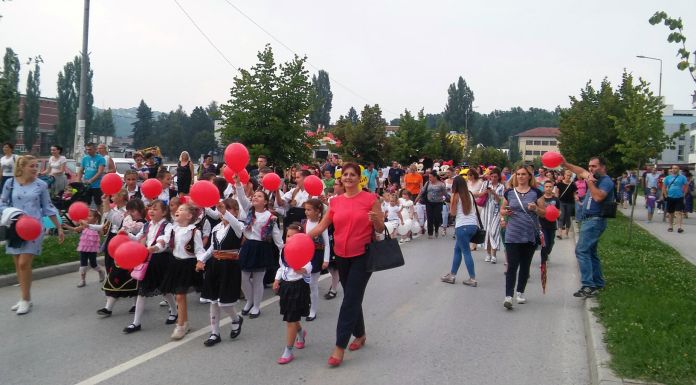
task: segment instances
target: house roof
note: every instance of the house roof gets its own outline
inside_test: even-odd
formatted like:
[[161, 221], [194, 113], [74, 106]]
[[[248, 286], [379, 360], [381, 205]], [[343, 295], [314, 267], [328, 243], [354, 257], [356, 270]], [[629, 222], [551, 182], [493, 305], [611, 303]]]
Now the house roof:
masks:
[[519, 137], [557, 137], [561, 134], [559, 128], [553, 127], [539, 127], [521, 132], [516, 135]]

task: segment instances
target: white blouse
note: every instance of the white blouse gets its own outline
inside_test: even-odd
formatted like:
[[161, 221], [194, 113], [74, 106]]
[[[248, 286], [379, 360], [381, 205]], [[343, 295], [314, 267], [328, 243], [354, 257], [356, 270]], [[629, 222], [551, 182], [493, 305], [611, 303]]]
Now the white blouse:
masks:
[[[265, 226], [271, 215], [271, 211], [266, 210], [262, 212], [255, 212], [255, 220], [250, 230], [249, 228], [244, 228], [244, 235], [247, 239], [252, 240], [263, 241], [262, 232], [263, 227]], [[278, 223], [274, 223], [272, 229], [272, 234], [273, 240], [278, 249], [282, 250], [284, 244], [282, 238], [282, 234], [277, 224]]]
[[[151, 221], [149, 222], [147, 234], [144, 234], [144, 225], [136, 235], [129, 234], [129, 238], [132, 240], [139, 241], [145, 237], [145, 246], [148, 247], [152, 246], [153, 244], [158, 248], [157, 253], [164, 252], [167, 248], [167, 246], [157, 242], [156, 236], [161, 225], [166, 222], [165, 217], [159, 221], [155, 223]], [[171, 233], [172, 227], [171, 223], [166, 223], [165, 225], [163, 234]]]
[[[104, 217], [104, 222], [108, 221], [111, 222], [110, 233], [116, 234], [121, 228], [123, 224], [124, 219], [126, 216], [125, 206], [121, 208], [115, 207], [110, 209]], [[104, 227], [104, 223], [99, 225], [89, 225], [90, 229], [101, 232]]]
[[50, 156], [48, 164], [50, 169], [49, 175], [61, 175], [64, 173], [62, 169], [63, 169], [63, 165], [67, 163], [67, 159], [63, 156], [62, 155], [58, 158], [51, 157]]
[[[200, 261], [204, 261], [206, 255], [206, 251], [203, 246], [201, 232], [196, 230], [194, 234], [195, 225], [190, 225], [182, 227], [177, 224], [172, 224], [172, 231], [167, 232], [158, 238], [158, 243], [165, 245], [169, 245], [172, 234], [174, 235], [174, 248], [171, 253], [178, 259], [190, 259], [195, 258]], [[193, 254], [190, 254], [184, 249], [191, 239], [193, 233], [194, 249]]]
[[[301, 190], [296, 193], [294, 199], [296, 204], [292, 207], [302, 208], [304, 204], [310, 197], [306, 190]], [[290, 203], [293, 199], [293, 194], [297, 188], [293, 188], [282, 196], [282, 200], [284, 201], [286, 206], [289, 207]]]
[[[329, 241], [328, 230], [324, 230], [321, 234], [323, 240], [324, 248], [324, 254], [323, 261], [328, 263], [330, 260], [330, 245]], [[306, 227], [305, 232], [308, 233], [320, 223], [316, 222], [313, 222], [309, 220], [306, 223]]]

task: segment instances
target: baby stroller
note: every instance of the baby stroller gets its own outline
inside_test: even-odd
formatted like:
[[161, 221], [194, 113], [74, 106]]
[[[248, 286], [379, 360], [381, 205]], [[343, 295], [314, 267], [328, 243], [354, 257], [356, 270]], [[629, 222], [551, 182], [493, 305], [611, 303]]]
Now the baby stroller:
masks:
[[71, 204], [78, 201], [87, 201], [87, 192], [89, 187], [80, 182], [71, 182], [62, 195], [59, 195], [53, 198], [53, 205], [60, 211], [63, 221], [74, 227], [74, 223], [67, 217], [66, 213]]

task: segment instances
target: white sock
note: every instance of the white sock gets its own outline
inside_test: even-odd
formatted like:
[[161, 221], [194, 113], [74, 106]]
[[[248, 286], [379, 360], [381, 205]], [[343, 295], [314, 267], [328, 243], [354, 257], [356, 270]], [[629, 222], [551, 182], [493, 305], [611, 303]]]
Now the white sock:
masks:
[[178, 311], [176, 303], [175, 297], [173, 294], [169, 293], [168, 294], [164, 294], [163, 297], [168, 304], [169, 308], [169, 313], [174, 316], [178, 315]]
[[330, 270], [332, 278], [331, 289], [335, 292], [336, 292], [339, 284], [340, 277], [337, 269], [332, 269]]
[[134, 315], [133, 324], [137, 326], [137, 325], [141, 325], [141, 319], [144, 312], [145, 301], [145, 297], [139, 295], [136, 299], [136, 303], [135, 305], [136, 307]]
[[293, 355], [293, 347], [291, 346], [286, 346], [282, 355], [282, 358], [287, 358]]
[[241, 288], [243, 292], [246, 299], [246, 303], [244, 307], [244, 311], [248, 311], [251, 309], [253, 302], [253, 292], [251, 280], [251, 272], [242, 271], [242, 281]]
[[263, 296], [264, 287], [263, 282], [265, 271], [260, 272], [254, 272], [252, 285], [253, 287], [253, 304], [252, 308], [254, 315], [260, 311], [260, 307]]
[[297, 332], [296, 341], [298, 341], [304, 343], [305, 341], [304, 332], [302, 328], [300, 327]]
[[220, 335], [220, 308], [217, 303], [210, 303], [210, 315], [211, 333], [213, 334]]
[[311, 274], [310, 284], [310, 298], [311, 302], [309, 316], [312, 317], [316, 315], [318, 303], [319, 293], [319, 284], [320, 272], [316, 272]]
[[107, 310], [112, 311], [114, 305], [118, 298], [107, 296], [105, 307]]
[[[230, 320], [234, 322], [239, 320], [239, 316], [237, 313], [234, 305], [229, 305], [231, 306], [221, 306], [222, 310], [223, 310], [230, 316]], [[232, 323], [231, 326], [232, 326], [232, 330], [236, 330], [239, 329], [239, 324], [236, 324]]]

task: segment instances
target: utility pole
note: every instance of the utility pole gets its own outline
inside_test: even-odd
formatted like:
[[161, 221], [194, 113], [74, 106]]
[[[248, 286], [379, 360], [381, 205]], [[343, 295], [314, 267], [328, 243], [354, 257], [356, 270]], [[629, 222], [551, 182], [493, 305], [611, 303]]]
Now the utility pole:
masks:
[[73, 150], [73, 156], [79, 167], [84, 151], [84, 141], [87, 111], [87, 87], [89, 66], [88, 47], [89, 12], [90, 0], [84, 0], [83, 32], [81, 70], [80, 78], [79, 103], [77, 115], [75, 132]]

